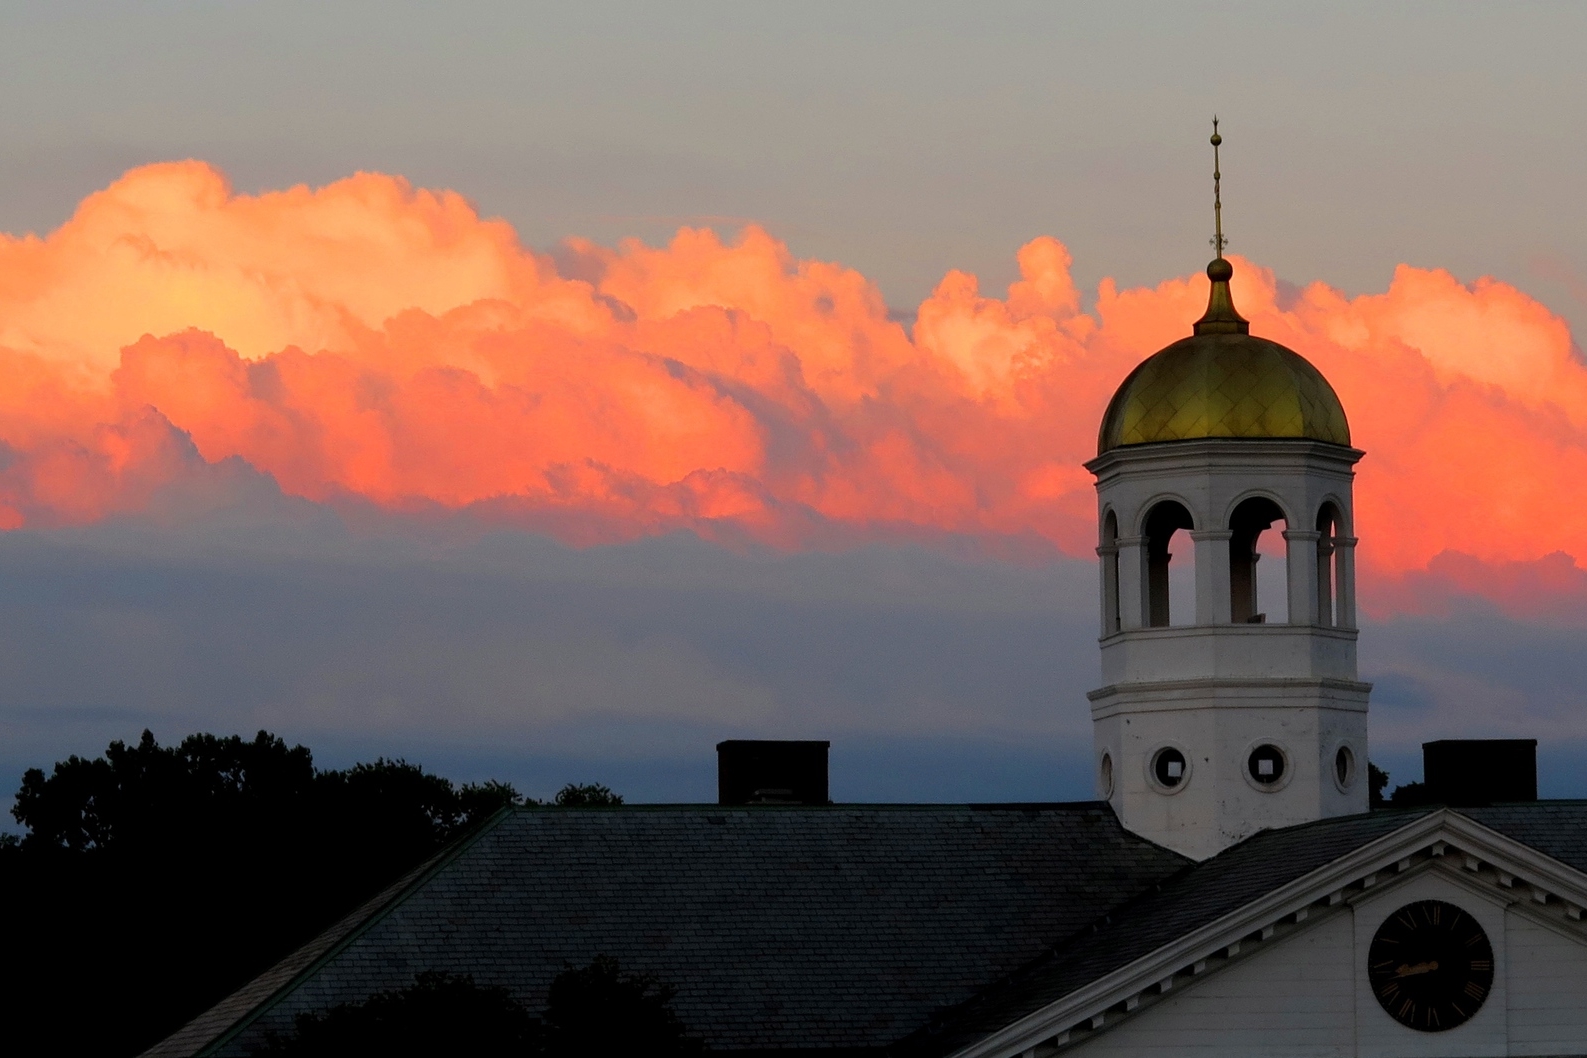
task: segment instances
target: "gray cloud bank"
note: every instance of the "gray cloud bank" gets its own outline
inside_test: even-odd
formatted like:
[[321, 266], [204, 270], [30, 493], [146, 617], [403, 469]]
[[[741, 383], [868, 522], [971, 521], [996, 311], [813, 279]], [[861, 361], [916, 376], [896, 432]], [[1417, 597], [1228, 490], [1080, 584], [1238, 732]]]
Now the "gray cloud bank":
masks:
[[[541, 797], [568, 781], [605, 781], [637, 800], [713, 800], [715, 741], [730, 737], [807, 737], [833, 740], [833, 797], [846, 800], [1048, 800], [1090, 797], [1086, 690], [1097, 683], [1093, 566], [1072, 559], [1025, 565], [989, 559], [954, 541], [799, 554], [727, 549], [682, 535], [581, 550], [465, 515], [399, 516], [283, 498], [261, 479], [239, 471], [221, 504], [177, 497], [143, 516], [80, 528], [0, 534], [0, 781], [10, 793], [23, 770], [152, 729], [163, 742], [200, 730], [249, 733], [262, 727], [311, 746], [325, 765], [401, 754], [460, 780], [500, 776]], [[1475, 600], [1435, 618], [1399, 618], [1368, 625], [1362, 639], [1363, 676], [1376, 681], [1373, 754], [1401, 780], [1417, 777], [1417, 743], [1431, 737], [1501, 735], [1540, 738], [1545, 794], [1587, 795], [1587, 660], [1580, 625], [1521, 622]]]
[[490, 529], [464, 517], [428, 521], [330, 509], [257, 494], [242, 506], [0, 537], [0, 763], [9, 773], [151, 727], [163, 741], [199, 729], [246, 732], [263, 727], [312, 746], [327, 760], [401, 753], [461, 776], [501, 774], [540, 794], [573, 779], [600, 779], [656, 799], [713, 797], [712, 745], [725, 736], [833, 738], [835, 796], [1067, 798], [1084, 795], [1084, 691], [1096, 678], [1091, 614], [1071, 601], [1092, 591], [1090, 571], [1079, 563], [1024, 567], [915, 548], [874, 547], [834, 554], [735, 553], [685, 535], [576, 551], [534, 534]]

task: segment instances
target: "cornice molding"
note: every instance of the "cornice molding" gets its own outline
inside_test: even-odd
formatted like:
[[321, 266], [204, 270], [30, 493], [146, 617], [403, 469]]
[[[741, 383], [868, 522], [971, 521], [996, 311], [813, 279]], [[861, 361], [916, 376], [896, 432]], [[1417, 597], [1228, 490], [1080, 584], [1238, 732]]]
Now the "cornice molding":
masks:
[[[1122, 693], [1139, 694], [1145, 692], [1203, 691], [1207, 692], [1230, 689], [1279, 690], [1288, 689], [1312, 690], [1321, 689], [1341, 691], [1354, 695], [1368, 695], [1373, 684], [1330, 677], [1209, 677], [1207, 678], [1115, 683], [1087, 692], [1088, 699], [1094, 703]], [[1238, 700], [1220, 701], [1219, 708], [1264, 707], [1260, 702], [1248, 706]], [[1194, 708], [1207, 708], [1202, 704], [1195, 704]], [[1348, 708], [1343, 702], [1336, 708]], [[1185, 703], [1183, 707], [1190, 708], [1192, 703]]]
[[[1141, 627], [1121, 630], [1101, 638], [1105, 645], [1129, 641], [1151, 641], [1168, 639], [1247, 636], [1255, 638], [1268, 637], [1313, 637], [1353, 642], [1359, 638], [1359, 629], [1329, 625], [1280, 622], [1266, 623], [1244, 623], [1221, 622], [1217, 623]], [[1223, 531], [1224, 536], [1233, 535]]]
[[1363, 450], [1302, 438], [1210, 438], [1125, 446], [1112, 449], [1086, 462], [1083, 467], [1096, 476], [1159, 464], [1180, 464], [1204, 462], [1208, 469], [1228, 470], [1240, 464], [1231, 461], [1243, 459], [1256, 466], [1313, 461], [1335, 464], [1345, 476], [1353, 474], [1351, 467], [1365, 455]]

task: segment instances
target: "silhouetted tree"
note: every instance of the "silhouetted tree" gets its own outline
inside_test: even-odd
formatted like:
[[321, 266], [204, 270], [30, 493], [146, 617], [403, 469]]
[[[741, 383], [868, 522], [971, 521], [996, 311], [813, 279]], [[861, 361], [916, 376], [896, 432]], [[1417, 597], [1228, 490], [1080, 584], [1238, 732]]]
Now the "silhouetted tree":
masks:
[[5, 959], [0, 960], [0, 1016], [7, 1054], [135, 1054], [241, 985], [504, 806], [524, 803], [512, 786], [496, 782], [459, 786], [403, 760], [382, 759], [343, 770], [316, 770], [309, 750], [260, 731], [252, 740], [203, 734], [163, 747], [147, 731], [134, 746], [112, 741], [102, 758], [69, 757], [50, 770], [28, 769], [11, 811], [27, 831], [20, 842], [0, 842], [0, 900], [9, 913]]
[[569, 783], [559, 790], [554, 799], [555, 805], [562, 806], [622, 805], [624, 799], [603, 784], [579, 784]]
[[1388, 802], [1395, 807], [1416, 807], [1434, 803], [1431, 795], [1424, 782], [1410, 782], [1397, 785], [1388, 798]]
[[1372, 808], [1381, 808], [1392, 807], [1396, 808], [1424, 806], [1433, 802], [1423, 782], [1411, 782], [1399, 784], [1391, 791], [1386, 793], [1390, 777], [1388, 772], [1369, 762], [1369, 778], [1370, 804]]
[[1389, 773], [1369, 761], [1369, 807], [1374, 808], [1384, 807], [1386, 803], [1384, 792], [1389, 780]]
[[675, 990], [651, 976], [624, 972], [616, 959], [598, 955], [587, 967], [568, 967], [551, 982], [542, 1018], [533, 1018], [502, 989], [477, 986], [471, 977], [421, 972], [409, 988], [376, 994], [363, 1003], [339, 1005], [322, 1014], [299, 1014], [292, 1035], [272, 1038], [254, 1053], [262, 1058], [375, 1058], [410, 1058], [458, 1055], [483, 1058], [508, 1055], [542, 1058], [691, 1058], [703, 1052], [670, 1007]]
[[103, 757], [89, 759], [73, 756], [55, 765], [51, 776], [36, 768], [26, 771], [11, 814], [28, 829], [24, 846], [46, 846], [76, 851], [160, 845], [190, 840], [195, 829], [257, 815], [296, 815], [308, 807], [316, 777], [309, 751], [300, 745], [289, 749], [282, 740], [261, 731], [252, 742], [204, 734], [191, 736], [176, 747], [161, 747], [147, 730], [134, 747], [113, 740]]
[[462, 818], [462, 824], [465, 829], [489, 818], [502, 808], [526, 804], [539, 804], [535, 800], [522, 797], [511, 784], [492, 779], [481, 783], [466, 784], [457, 790], [457, 802]]
[[295, 1021], [295, 1034], [285, 1038], [272, 1038], [254, 1054], [276, 1058], [437, 1058], [453, 1055], [487, 1058], [529, 1058], [542, 1052], [541, 1025], [503, 989], [478, 987], [471, 976], [429, 972], [417, 975], [414, 985], [400, 990], [378, 993], [362, 1004], [342, 1004], [323, 1014], [301, 1014]]
[[616, 1058], [642, 1054], [654, 1058], [677, 1058], [701, 1053], [699, 1042], [687, 1036], [685, 1027], [670, 1007], [676, 989], [647, 974], [625, 973], [616, 959], [598, 955], [586, 968], [569, 967], [552, 980], [543, 1017], [545, 1028], [544, 1045], [547, 1058]]
[[57, 764], [48, 778], [40, 768], [26, 771], [12, 813], [29, 830], [23, 845], [46, 845], [77, 851], [116, 848], [160, 849], [215, 837], [213, 828], [286, 824], [295, 829], [327, 821], [362, 820], [362, 833], [378, 832], [381, 842], [396, 840], [405, 848], [438, 845], [503, 806], [522, 801], [510, 785], [495, 782], [456, 789], [450, 781], [405, 761], [380, 759], [345, 770], [316, 771], [307, 747], [287, 747], [281, 739], [262, 731], [250, 742], [235, 736], [192, 735], [175, 747], [161, 747], [147, 730], [135, 747], [114, 740], [103, 757], [88, 760], [75, 756]]

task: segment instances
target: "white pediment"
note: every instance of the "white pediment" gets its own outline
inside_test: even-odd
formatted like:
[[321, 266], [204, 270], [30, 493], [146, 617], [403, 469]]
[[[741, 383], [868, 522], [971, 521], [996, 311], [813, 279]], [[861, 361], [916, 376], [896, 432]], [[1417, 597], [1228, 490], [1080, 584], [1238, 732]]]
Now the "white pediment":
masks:
[[[1260, 1058], [1343, 1056], [1385, 1058], [1587, 1054], [1587, 875], [1446, 809], [1429, 814], [1179, 939], [957, 1052], [956, 1058], [1016, 1058], [1215, 1055]], [[1478, 1010], [1460, 1027], [1432, 1032], [1409, 1029], [1388, 1015], [1366, 982], [1366, 952], [1379, 926], [1400, 908], [1422, 899], [1453, 903], [1479, 922], [1494, 949], [1494, 982]]]

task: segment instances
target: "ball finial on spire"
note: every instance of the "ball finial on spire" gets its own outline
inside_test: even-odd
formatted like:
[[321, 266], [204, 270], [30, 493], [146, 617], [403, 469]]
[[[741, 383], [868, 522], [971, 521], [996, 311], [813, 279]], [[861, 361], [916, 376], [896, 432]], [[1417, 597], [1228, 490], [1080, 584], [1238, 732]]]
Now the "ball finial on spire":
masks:
[[1211, 243], [1215, 250], [1215, 258], [1207, 265], [1206, 274], [1211, 282], [1208, 307], [1201, 320], [1197, 321], [1194, 328], [1194, 334], [1249, 334], [1249, 324], [1234, 308], [1229, 282], [1233, 274], [1232, 264], [1223, 256], [1227, 241], [1223, 233], [1221, 221], [1221, 174], [1219, 152], [1222, 138], [1218, 131], [1218, 117], [1213, 117], [1213, 133], [1209, 141], [1214, 149], [1214, 199], [1215, 233]]

